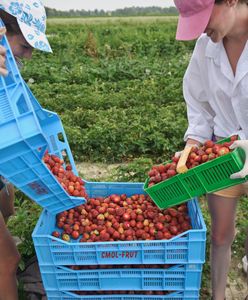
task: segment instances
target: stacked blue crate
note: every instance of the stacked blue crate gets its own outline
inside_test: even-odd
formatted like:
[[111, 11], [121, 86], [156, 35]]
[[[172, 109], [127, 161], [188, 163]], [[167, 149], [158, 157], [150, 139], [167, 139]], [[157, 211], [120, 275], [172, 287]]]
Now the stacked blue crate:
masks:
[[194, 300], [199, 299], [199, 293], [198, 291], [194, 291], [186, 292], [188, 291], [170, 293], [169, 295], [165, 295], [161, 296], [157, 295], [154, 296], [150, 295], [134, 295], [130, 294], [114, 295], [113, 294], [109, 295], [91, 295], [87, 296], [83, 295], [76, 295], [78, 294], [72, 292], [54, 291], [48, 291], [47, 294], [49, 300]]
[[[198, 203], [196, 199], [188, 201], [188, 209], [193, 228], [169, 240], [135, 241], [80, 243], [79, 241], [69, 242], [53, 237], [51, 233], [56, 229], [56, 221], [47, 210], [43, 212], [32, 234], [44, 284], [49, 300], [58, 299], [106, 299], [110, 300], [129, 299], [181, 299], [199, 299], [199, 292], [201, 284], [202, 266], [205, 261], [206, 227]], [[86, 189], [90, 197], [105, 196], [124, 193], [128, 196], [144, 193], [142, 183], [97, 183], [87, 182]], [[168, 291], [169, 295], [156, 295], [152, 296], [142, 295], [113, 295], [115, 291], [121, 290], [132, 291]], [[92, 265], [117, 265], [112, 269], [94, 269], [72, 270], [68, 266], [89, 266]], [[112, 295], [77, 295], [72, 291], [112, 291]], [[128, 268], [127, 265], [138, 265], [142, 264], [156, 265], [156, 268]], [[163, 265], [171, 264], [170, 268], [157, 268], [157, 265]], [[127, 266], [123, 268], [118, 266], [123, 264]]]

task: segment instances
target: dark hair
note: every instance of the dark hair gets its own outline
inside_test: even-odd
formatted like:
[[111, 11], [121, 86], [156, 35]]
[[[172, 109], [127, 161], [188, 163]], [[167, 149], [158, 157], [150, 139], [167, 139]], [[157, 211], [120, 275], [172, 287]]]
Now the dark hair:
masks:
[[[226, 0], [215, 0], [215, 4], [220, 4], [224, 2]], [[248, 0], [239, 0], [239, 3], [244, 3], [248, 5]]]
[[10, 34], [20, 34], [21, 32], [21, 31], [16, 18], [15, 17], [0, 9], [0, 17], [5, 25], [6, 29], [9, 35]]

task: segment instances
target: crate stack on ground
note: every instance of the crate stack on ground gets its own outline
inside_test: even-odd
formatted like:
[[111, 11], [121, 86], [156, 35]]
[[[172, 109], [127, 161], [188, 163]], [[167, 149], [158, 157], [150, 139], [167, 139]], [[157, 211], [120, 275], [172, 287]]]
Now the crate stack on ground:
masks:
[[[77, 241], [67, 242], [50, 234], [57, 229], [55, 216], [44, 210], [33, 233], [33, 238], [45, 289], [49, 300], [61, 299], [80, 299], [84, 300], [93, 299], [129, 300], [134, 299], [138, 300], [153, 299], [199, 299], [199, 292], [201, 284], [202, 267], [205, 259], [206, 227], [197, 200], [190, 200], [187, 205], [192, 225], [192, 229], [169, 240], [124, 241], [110, 242], [93, 242], [85, 243]], [[143, 194], [143, 184], [133, 183], [97, 183], [87, 182], [86, 187], [89, 197], [108, 196], [112, 194], [125, 194], [129, 196], [136, 194]], [[158, 291], [169, 292], [165, 295], [158, 295]], [[69, 268], [72, 266], [76, 267], [83, 266], [80, 270]], [[154, 295], [145, 295], [145, 293], [155, 291]], [[131, 290], [134, 294], [129, 294]]]
[[[57, 114], [43, 109], [33, 95], [21, 77], [14, 58], [5, 36], [0, 42], [7, 50], [7, 66], [9, 73], [7, 77], [0, 77], [0, 132], [1, 136], [0, 153], [0, 174], [6, 178], [29, 197], [35, 201], [44, 208], [33, 234], [33, 239], [46, 292], [49, 300], [90, 299], [120, 300], [199, 299], [199, 291], [201, 282], [202, 266], [205, 260], [206, 227], [197, 200], [188, 201], [188, 209], [192, 224], [191, 229], [169, 240], [158, 240], [103, 242], [91, 243], [67, 242], [50, 235], [55, 230], [56, 214], [84, 203], [86, 199], [70, 196], [57, 179], [47, 167], [43, 161], [45, 152], [56, 155], [62, 159], [64, 153], [72, 167], [75, 175], [77, 172], [62, 124]], [[86, 182], [86, 189], [89, 197], [106, 196], [113, 194], [125, 194], [129, 196], [144, 193], [143, 184], [115, 183], [98, 183]], [[93, 266], [114, 265], [117, 267], [94, 269], [86, 267]], [[168, 292], [163, 295], [154, 294], [150, 295], [141, 294], [151, 292]], [[83, 270], [73, 270], [68, 266], [84, 266]], [[141, 264], [149, 267], [141, 268]], [[125, 268], [120, 267], [125, 264]]]

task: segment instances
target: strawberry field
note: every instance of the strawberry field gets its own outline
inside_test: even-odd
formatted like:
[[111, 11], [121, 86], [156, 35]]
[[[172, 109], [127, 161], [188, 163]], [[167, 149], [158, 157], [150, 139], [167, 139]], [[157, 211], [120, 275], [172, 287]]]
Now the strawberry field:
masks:
[[[194, 46], [194, 42], [179, 42], [175, 40], [176, 18], [160, 18], [106, 19], [93, 22], [53, 20], [49, 21], [48, 32], [54, 54], [35, 53], [32, 61], [26, 62], [22, 74], [43, 107], [58, 113], [62, 120], [76, 162], [105, 163], [121, 163], [120, 167], [106, 176], [94, 180], [133, 181], [144, 181], [151, 166], [169, 160], [174, 153], [184, 147], [183, 136], [187, 127], [186, 108], [182, 94], [182, 80]], [[34, 254], [31, 233], [41, 211], [39, 207], [18, 192], [16, 201], [17, 215], [10, 220], [9, 225], [13, 235], [17, 235], [24, 240], [19, 249], [23, 258], [23, 262]], [[233, 257], [235, 262], [240, 262], [244, 254], [243, 249], [246, 228], [248, 224], [248, 201], [244, 197], [240, 202], [237, 223], [238, 232], [233, 248]], [[203, 280], [202, 299], [208, 299], [209, 291], [209, 264], [206, 262]], [[205, 199], [201, 199], [201, 204], [206, 223], [209, 227], [210, 219]], [[231, 278], [243, 277], [242, 272], [235, 264], [231, 270]]]
[[164, 160], [182, 146], [182, 137], [186, 127], [186, 113], [181, 90], [182, 77], [188, 62], [193, 47], [193, 43], [179, 43], [174, 40], [176, 22], [165, 22], [125, 23], [101, 24], [97, 25], [91, 24], [64, 25], [58, 24], [49, 26], [49, 33], [54, 55], [36, 53], [32, 62], [28, 63], [23, 73], [25, 79], [32, 83], [30, 86], [43, 106], [58, 113], [62, 118], [74, 156], [79, 161], [86, 161], [123, 162], [141, 156]]

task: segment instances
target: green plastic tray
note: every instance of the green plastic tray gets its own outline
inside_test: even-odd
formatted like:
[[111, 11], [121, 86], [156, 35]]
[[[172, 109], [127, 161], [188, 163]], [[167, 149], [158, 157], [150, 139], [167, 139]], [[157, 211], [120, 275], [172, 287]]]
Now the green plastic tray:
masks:
[[[230, 179], [230, 175], [241, 170], [243, 167], [245, 159], [245, 152], [240, 148], [238, 148], [228, 154], [227, 154], [193, 168], [183, 174], [179, 174], [171, 178], [157, 184], [148, 188], [149, 178], [146, 179], [144, 186], [145, 191], [160, 209], [165, 209], [169, 207], [177, 205], [189, 200], [197, 196], [200, 196], [206, 193], [211, 193], [220, 190], [245, 182], [248, 178], [236, 179]], [[220, 141], [217, 143], [222, 144], [227, 141], [231, 141], [229, 137]]]

